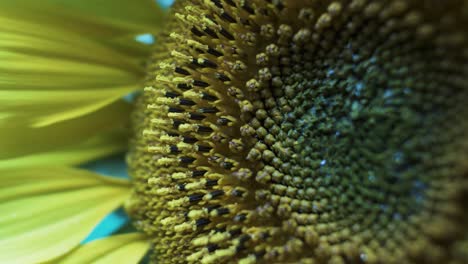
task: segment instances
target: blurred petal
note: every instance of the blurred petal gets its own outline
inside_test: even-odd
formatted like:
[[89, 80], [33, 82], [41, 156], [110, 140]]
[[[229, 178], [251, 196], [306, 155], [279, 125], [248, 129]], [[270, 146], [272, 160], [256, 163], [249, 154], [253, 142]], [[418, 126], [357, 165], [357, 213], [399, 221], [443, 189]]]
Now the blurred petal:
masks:
[[[121, 154], [112, 156], [92, 161], [86, 164], [84, 164], [80, 167], [82, 168], [93, 171], [99, 174], [119, 178], [130, 179], [127, 170], [127, 165], [125, 161], [125, 154]], [[107, 216], [99, 223], [82, 243], [85, 244], [96, 239], [102, 238], [111, 235], [116, 232], [126, 224], [129, 222], [129, 218], [122, 208], [120, 208]]]
[[125, 151], [127, 146], [126, 135], [123, 131], [110, 134], [107, 133], [75, 145], [63, 147], [56, 150], [22, 156], [4, 160], [0, 160], [0, 169], [31, 166], [62, 165], [77, 165], [106, 156]]
[[35, 30], [36, 25], [29, 25], [25, 22], [0, 16], [0, 78], [0, 112], [7, 113], [11, 116], [2, 119], [10, 120], [21, 118], [33, 126], [46, 126], [59, 122], [88, 114], [111, 104], [132, 91], [139, 89], [144, 75], [143, 69], [133, 63], [131, 59], [97, 42], [88, 40], [71, 32], [43, 32], [53, 36], [58, 39], [49, 39], [44, 35], [36, 35], [30, 31]]
[[0, 234], [0, 263], [34, 263], [46, 261], [59, 256], [68, 252], [81, 242], [103, 217], [122, 204], [129, 194], [129, 186], [126, 181], [102, 177], [86, 171], [68, 168], [53, 167], [45, 168], [21, 168], [1, 170], [0, 179]]
[[0, 6], [7, 13], [14, 17], [21, 15], [31, 19], [43, 21], [44, 23], [55, 24], [55, 27], [68, 29], [100, 39], [108, 39], [113, 37], [145, 32], [158, 32], [166, 20], [166, 14], [158, 4], [153, 0], [139, 0], [135, 1], [121, 0], [44, 0], [39, 2], [35, 0], [16, 0], [14, 1], [1, 1]]
[[29, 126], [36, 127], [48, 126], [90, 114], [114, 103], [129, 93], [141, 88], [144, 73], [144, 62], [149, 58], [150, 50], [146, 45], [136, 42], [135, 37], [139, 34], [155, 32], [164, 20], [164, 13], [153, 0], [134, 1], [120, 0], [48, 0], [42, 1], [26, 0], [0, 1], [0, 87], [0, 127], [19, 119]]
[[[57, 123], [53, 125], [39, 128], [30, 128], [23, 120], [17, 119], [4, 123], [0, 123], [0, 159], [10, 159], [19, 157], [47, 152], [54, 152], [69, 146], [76, 145], [100, 135], [114, 131], [123, 130], [125, 126], [128, 126], [131, 109], [131, 105], [123, 101], [119, 101], [100, 110], [81, 117]], [[126, 143], [124, 139], [119, 144]]]
[[67, 264], [76, 264], [89, 263], [98, 264], [121, 263], [131, 264], [136, 263], [143, 257], [149, 248], [150, 244], [142, 234], [135, 233], [131, 234], [117, 235], [94, 241], [88, 244], [81, 246], [67, 255], [52, 262], [54, 263]]
[[70, 0], [66, 1], [60, 0], [47, 0], [59, 4], [79, 14], [85, 14], [88, 16], [93, 16], [109, 24], [134, 32], [139, 32], [143, 30], [150, 31], [156, 31], [159, 29], [166, 19], [165, 14], [160, 7], [156, 4], [154, 0], [139, 0], [135, 1], [121, 0]]

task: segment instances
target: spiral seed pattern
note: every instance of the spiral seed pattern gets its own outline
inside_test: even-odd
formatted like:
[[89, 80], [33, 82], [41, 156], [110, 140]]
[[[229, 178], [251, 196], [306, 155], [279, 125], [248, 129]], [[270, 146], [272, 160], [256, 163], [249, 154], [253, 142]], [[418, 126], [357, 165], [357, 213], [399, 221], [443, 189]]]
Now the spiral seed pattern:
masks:
[[148, 85], [140, 99], [133, 117], [135, 134], [128, 160], [135, 183], [134, 193], [126, 208], [133, 217], [135, 226], [154, 238], [153, 260], [158, 263], [444, 263], [463, 263], [466, 250], [461, 249], [467, 233], [468, 149], [467, 131], [468, 89], [467, 1], [397, 0], [390, 1], [262, 0], [193, 0], [177, 2], [166, 33], [161, 35], [148, 70]]

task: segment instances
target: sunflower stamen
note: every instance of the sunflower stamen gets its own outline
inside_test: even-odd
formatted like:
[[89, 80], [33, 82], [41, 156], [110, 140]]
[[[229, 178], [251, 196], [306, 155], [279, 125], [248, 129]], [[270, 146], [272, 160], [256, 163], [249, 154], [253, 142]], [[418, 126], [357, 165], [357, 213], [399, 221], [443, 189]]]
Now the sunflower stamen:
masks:
[[132, 204], [145, 206], [130, 208], [137, 227], [154, 237], [154, 261], [173, 263], [397, 263], [440, 263], [453, 258], [451, 248], [463, 235], [468, 184], [464, 162], [468, 157], [464, 134], [468, 124], [463, 118], [468, 112], [465, 102], [468, 98], [467, 35], [459, 0], [451, 0], [437, 6], [437, 11], [418, 0], [340, 1], [284, 0], [274, 1], [194, 0], [175, 4], [175, 17], [161, 41], [166, 41], [164, 58], [157, 56], [151, 67], [149, 86], [138, 102], [142, 106], [135, 113], [135, 145], [129, 156], [129, 163], [137, 183]]

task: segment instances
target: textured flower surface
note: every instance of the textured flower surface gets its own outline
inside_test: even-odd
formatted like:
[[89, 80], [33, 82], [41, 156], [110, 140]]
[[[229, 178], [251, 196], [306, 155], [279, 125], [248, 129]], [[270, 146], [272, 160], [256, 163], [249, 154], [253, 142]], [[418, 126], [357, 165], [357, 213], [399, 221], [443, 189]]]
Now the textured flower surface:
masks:
[[[39, 4], [32, 0], [0, 1], [0, 128], [0, 211], [0, 263], [138, 263], [147, 252], [150, 263], [331, 263], [438, 263], [468, 264], [468, 142], [466, 138], [468, 106], [468, 0], [180, 0], [166, 13], [152, 1], [45, 0]], [[123, 205], [135, 228], [125, 227], [118, 233], [89, 243], [101, 219]], [[126, 152], [131, 180], [103, 176], [90, 171], [106, 157]], [[120, 209], [122, 225], [126, 218]]]

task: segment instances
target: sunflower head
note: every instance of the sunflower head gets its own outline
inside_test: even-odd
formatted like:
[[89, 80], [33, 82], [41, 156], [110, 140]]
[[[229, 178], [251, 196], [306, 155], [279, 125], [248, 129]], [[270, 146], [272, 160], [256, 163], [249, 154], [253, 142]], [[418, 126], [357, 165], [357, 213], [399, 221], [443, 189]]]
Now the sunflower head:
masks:
[[[468, 105], [468, 0], [178, 0], [166, 22], [166, 12], [158, 8], [154, 0], [131, 1], [57, 0], [28, 0], [0, 1], [0, 213], [0, 263], [137, 263], [151, 247], [150, 263], [313, 263], [317, 264], [374, 263], [429, 263], [468, 264], [468, 141], [466, 136]], [[98, 229], [123, 205], [140, 232], [112, 236], [88, 243]], [[133, 179], [113, 179], [88, 171], [111, 155], [125, 152], [128, 144], [130, 148], [127, 160]], [[134, 40], [154, 42], [153, 35], [159, 34], [153, 49]], [[136, 90], [137, 102], [122, 99]], [[123, 226], [127, 218], [122, 223], [104, 236]], [[160, 24], [165, 23], [165, 30], [160, 34]]]
[[397, 263], [403, 261], [418, 263], [443, 263], [456, 258], [455, 249], [467, 231], [466, 220], [468, 142], [466, 138], [468, 87], [467, 1], [461, 1], [312, 1], [236, 1], [232, 0], [200, 1], [177, 2], [173, 10], [174, 16], [153, 55], [145, 91], [139, 100], [133, 119], [135, 133], [128, 161], [135, 181], [134, 194], [127, 207], [137, 227], [154, 239], [154, 258], [165, 263], [220, 263], [224, 261], [243, 263]]

